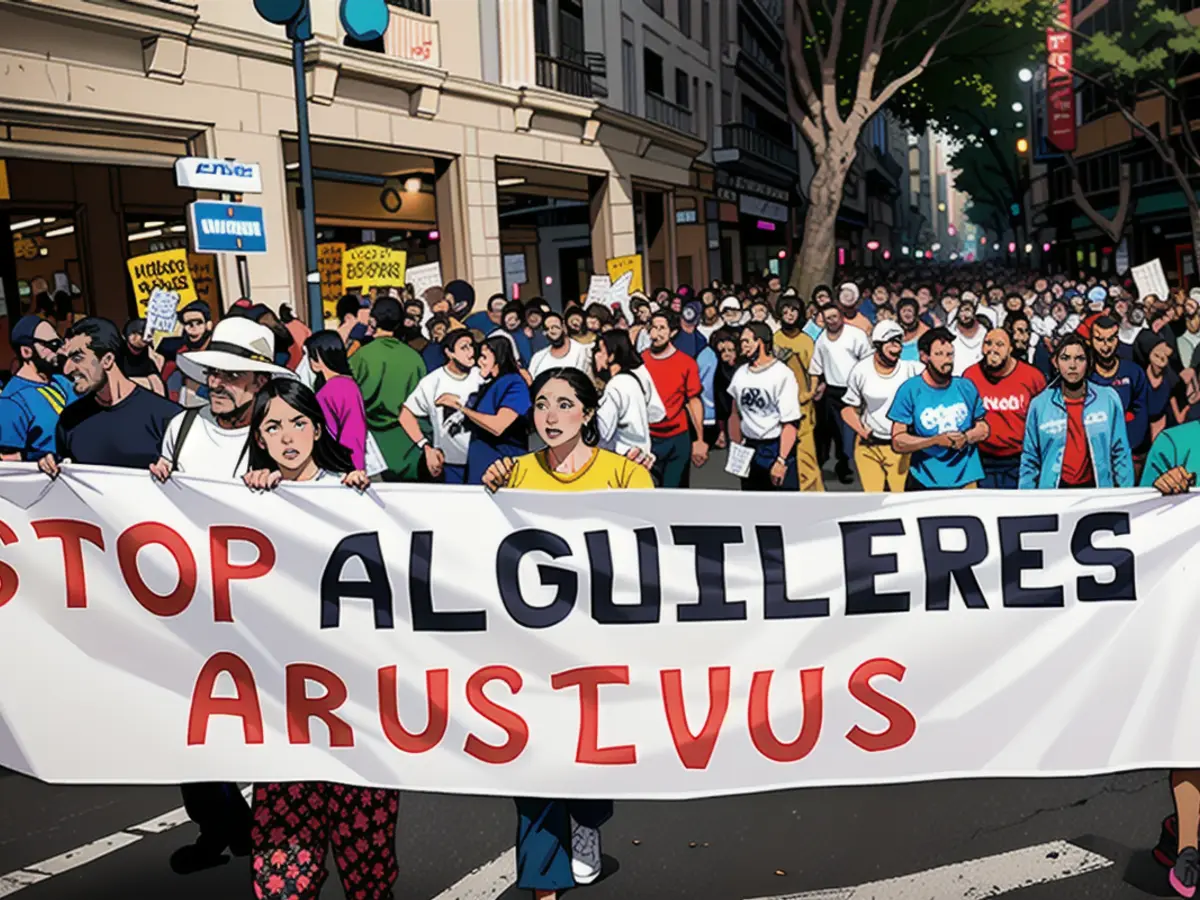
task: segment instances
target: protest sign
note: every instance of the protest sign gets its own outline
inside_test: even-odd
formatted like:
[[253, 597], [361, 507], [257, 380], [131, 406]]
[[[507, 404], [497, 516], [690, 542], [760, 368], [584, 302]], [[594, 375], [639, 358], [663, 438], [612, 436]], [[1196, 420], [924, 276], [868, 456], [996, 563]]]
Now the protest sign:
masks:
[[345, 250], [342, 257], [342, 284], [346, 290], [352, 289], [367, 290], [378, 287], [402, 287], [406, 282], [407, 252], [375, 244], [368, 244]]
[[214, 256], [205, 254], [197, 254], [189, 252], [187, 256], [189, 270], [193, 283], [197, 299], [201, 300], [207, 303], [211, 311], [216, 312], [218, 308], [216, 284], [216, 269]]
[[526, 283], [528, 279], [525, 255], [523, 253], [505, 254], [502, 261], [503, 275], [506, 295], [509, 295], [513, 286]]
[[632, 273], [630, 285], [630, 292], [637, 292], [644, 291], [643, 270], [642, 256], [636, 254], [616, 258], [608, 259], [606, 265], [609, 277], [614, 282], [621, 278], [625, 273]]
[[610, 278], [606, 275], [594, 275], [590, 277], [589, 286], [584, 305], [586, 307], [596, 303], [600, 304], [607, 307], [608, 303], [608, 297], [612, 284]]
[[155, 288], [178, 293], [181, 306], [198, 299], [192, 279], [187, 250], [180, 248], [132, 257], [126, 262], [139, 312], [139, 317], [145, 317], [147, 305]]
[[151, 341], [156, 333], [160, 332], [169, 334], [175, 331], [177, 323], [177, 310], [179, 306], [179, 297], [177, 293], [156, 288], [151, 295], [147, 307], [143, 336], [145, 340]]
[[626, 322], [631, 324], [635, 321], [630, 302], [630, 287], [633, 277], [631, 272], [627, 272], [618, 279], [611, 285], [606, 301], [610, 307], [619, 309]]
[[810, 495], [763, 507], [762, 496], [704, 491], [616, 491], [579, 495], [382, 484], [361, 495], [335, 482], [286, 486], [262, 496], [237, 483], [178, 477], [160, 487], [144, 472], [67, 465], [55, 483], [25, 464], [0, 465], [0, 722], [0, 764], [50, 781], [120, 783], [314, 780], [505, 796], [683, 798], [822, 784], [864, 784], [970, 776], [1066, 776], [1142, 768], [1195, 767], [1200, 760], [1200, 724], [1180, 702], [1200, 690], [1191, 644], [1200, 624], [1189, 560], [1200, 537], [1200, 498], [1162, 498], [1150, 491]]
[[346, 244], [342, 242], [326, 242], [317, 245], [317, 263], [320, 280], [324, 319], [336, 319], [336, 304], [343, 294], [342, 267]]
[[1131, 272], [1137, 288], [1139, 299], [1143, 298], [1148, 294], [1153, 294], [1161, 300], [1168, 300], [1170, 296], [1169, 288], [1161, 260], [1156, 259], [1148, 263], [1133, 267]]
[[411, 268], [407, 274], [407, 283], [412, 285], [416, 299], [423, 300], [425, 293], [430, 287], [443, 287], [441, 268], [439, 262], [433, 262]]

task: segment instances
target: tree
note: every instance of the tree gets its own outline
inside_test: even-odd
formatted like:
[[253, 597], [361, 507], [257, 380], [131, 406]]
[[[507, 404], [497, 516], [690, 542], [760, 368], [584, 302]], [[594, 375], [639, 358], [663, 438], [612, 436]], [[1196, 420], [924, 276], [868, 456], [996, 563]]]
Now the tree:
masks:
[[1054, 4], [1051, 0], [785, 0], [789, 114], [813, 153], [815, 167], [804, 224], [803, 241], [791, 281], [803, 297], [834, 274], [835, 224], [847, 175], [855, 159], [859, 137], [866, 123], [887, 105], [904, 100], [915, 108], [921, 103], [923, 75], [938, 68], [941, 82], [972, 74], [980, 59], [989, 58], [996, 44], [1006, 44], [1014, 30], [1044, 20]]
[[[1200, 263], [1200, 206], [1191, 179], [1200, 173], [1200, 154], [1193, 130], [1195, 88], [1189, 76], [1194, 76], [1200, 56], [1200, 26], [1191, 24], [1186, 16], [1166, 7], [1160, 0], [1138, 0], [1127, 29], [1119, 32], [1096, 31], [1089, 35], [1075, 32], [1074, 75], [1095, 87], [1113, 111], [1121, 115], [1135, 136], [1143, 138], [1160, 158], [1185, 198], [1191, 227], [1194, 258]], [[1124, 229], [1129, 212], [1130, 177], [1128, 164], [1121, 164], [1121, 195], [1116, 216], [1110, 221], [1096, 213], [1083, 195], [1074, 158], [1068, 157], [1076, 200], [1087, 215], [1116, 243]], [[1162, 98], [1161, 105], [1150, 101], [1155, 95]]]

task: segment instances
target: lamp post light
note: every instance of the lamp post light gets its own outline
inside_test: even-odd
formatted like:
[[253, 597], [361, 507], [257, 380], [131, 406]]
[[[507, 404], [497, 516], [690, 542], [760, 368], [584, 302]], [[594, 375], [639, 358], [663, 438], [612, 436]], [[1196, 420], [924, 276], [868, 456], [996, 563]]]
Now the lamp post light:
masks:
[[1033, 79], [1034, 76], [1032, 71], [1026, 67], [1018, 71], [1018, 79], [1023, 83], [1030, 83]]

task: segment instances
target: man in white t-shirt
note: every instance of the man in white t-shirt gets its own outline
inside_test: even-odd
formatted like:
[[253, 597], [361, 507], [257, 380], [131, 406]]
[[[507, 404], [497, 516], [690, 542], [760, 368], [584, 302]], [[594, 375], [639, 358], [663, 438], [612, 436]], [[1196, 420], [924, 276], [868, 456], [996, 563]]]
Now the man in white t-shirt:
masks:
[[979, 321], [977, 299], [973, 293], [965, 292], [960, 300], [953, 323], [948, 326], [954, 337], [954, 361], [953, 376], [961, 376], [969, 368], [980, 361], [983, 356], [982, 344], [989, 328]]
[[[150, 466], [150, 473], [162, 483], [174, 473], [226, 480], [243, 477], [249, 469], [249, 425], [257, 393], [273, 378], [296, 378], [294, 372], [273, 363], [276, 337], [270, 328], [244, 317], [228, 318], [217, 324], [206, 349], [180, 354], [175, 362], [185, 378], [209, 388], [206, 405], [189, 409], [176, 415], [165, 428], [159, 460]], [[171, 857], [171, 867], [182, 875], [219, 864], [227, 847], [235, 855], [244, 855], [250, 851], [250, 810], [236, 785], [231, 783], [201, 783], [180, 785], [188, 816], [199, 826], [200, 832], [195, 842], [177, 849]]]
[[554, 368], [575, 368], [590, 375], [592, 371], [591, 355], [592, 347], [569, 338], [563, 317], [556, 312], [547, 312], [543, 320], [542, 327], [549, 346], [540, 350], [533, 355], [529, 367], [530, 377], [535, 379], [544, 371]]
[[858, 362], [871, 357], [874, 351], [869, 336], [861, 328], [847, 327], [840, 306], [828, 302], [820, 308], [825, 329], [816, 340], [809, 375], [817, 379], [814, 398], [818, 404], [818, 420], [816, 430], [818, 460], [822, 465], [828, 457], [828, 445], [832, 439], [837, 460], [835, 473], [843, 484], [852, 483], [853, 477], [850, 462], [854, 449], [854, 434], [841, 418], [841, 411], [845, 405], [843, 400], [851, 371]]
[[178, 355], [176, 363], [185, 378], [208, 386], [209, 396], [205, 406], [183, 411], [169, 423], [164, 435], [159, 460], [150, 467], [151, 474], [162, 483], [173, 473], [228, 480], [244, 477], [249, 467], [249, 425], [256, 395], [273, 377], [296, 378], [295, 373], [272, 362], [275, 351], [275, 336], [270, 328], [243, 317], [223, 319], [215, 328], [207, 349]]
[[[470, 432], [462, 411], [437, 406], [436, 399], [445, 394], [451, 394], [459, 398], [465, 405], [469, 397], [479, 389], [483, 380], [475, 365], [476, 349], [472, 333], [466, 329], [457, 329], [445, 335], [441, 345], [446, 357], [445, 364], [423, 376], [402, 407], [399, 418], [400, 425], [409, 437], [423, 452], [426, 467], [432, 477], [443, 480], [447, 484], [465, 484]], [[432, 442], [422, 433], [420, 419], [426, 420], [431, 424]]]
[[800, 490], [794, 451], [801, 416], [798, 382], [791, 369], [774, 356], [772, 329], [764, 322], [749, 322], [742, 328], [740, 336], [741, 353], [748, 362], [739, 367], [731, 379], [728, 392], [733, 401], [729, 425], [730, 441], [748, 446], [755, 453], [748, 474], [742, 480], [742, 491]]
[[923, 368], [920, 362], [901, 359], [904, 345], [904, 329], [895, 321], [882, 321], [874, 326], [871, 337], [875, 350], [873, 356], [858, 362], [850, 373], [842, 411], [843, 422], [856, 434], [855, 462], [864, 492], [903, 492], [908, 475], [909, 456], [893, 451], [891, 444], [891, 423], [888, 413], [896, 393], [905, 381], [921, 373]]

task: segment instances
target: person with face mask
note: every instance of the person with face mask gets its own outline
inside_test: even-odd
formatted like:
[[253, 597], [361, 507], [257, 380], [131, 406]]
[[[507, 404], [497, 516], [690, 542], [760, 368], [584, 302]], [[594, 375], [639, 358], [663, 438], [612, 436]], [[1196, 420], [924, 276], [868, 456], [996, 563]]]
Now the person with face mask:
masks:
[[71, 381], [61, 373], [60, 352], [64, 343], [51, 323], [35, 315], [21, 317], [12, 328], [10, 342], [20, 364], [16, 372], [0, 392], [0, 459], [33, 461], [55, 452], [55, 432], [59, 417], [66, 407], [78, 398]]
[[906, 492], [976, 488], [984, 476], [977, 445], [989, 437], [985, 410], [977, 389], [969, 380], [954, 376], [954, 336], [946, 328], [933, 328], [920, 338], [920, 349], [924, 372], [901, 385], [888, 411], [888, 417], [892, 422], [892, 447], [895, 452], [911, 454], [909, 478], [905, 486]]
[[1046, 379], [1037, 369], [1015, 357], [1012, 336], [1005, 329], [991, 329], [984, 340], [982, 360], [966, 370], [964, 376], [975, 385], [983, 401], [989, 430], [989, 437], [978, 446], [985, 475], [979, 487], [994, 489], [1017, 489], [1019, 482], [1019, 467], [1025, 432], [1025, 424], [1030, 404], [1046, 387]]
[[1031, 402], [1026, 424], [1020, 468], [1020, 489], [1099, 488], [1132, 487], [1135, 482], [1134, 467], [1126, 432], [1121, 399], [1113, 389], [1090, 381], [1091, 350], [1081, 336], [1072, 332], [1061, 338], [1052, 356], [1059, 379]]
[[574, 340], [568, 335], [566, 326], [562, 316], [555, 312], [548, 312], [542, 322], [548, 346], [535, 353], [530, 363], [528, 371], [534, 380], [544, 371], [551, 368], [575, 368], [585, 372], [591, 372], [591, 356], [594, 345], [586, 345]]

